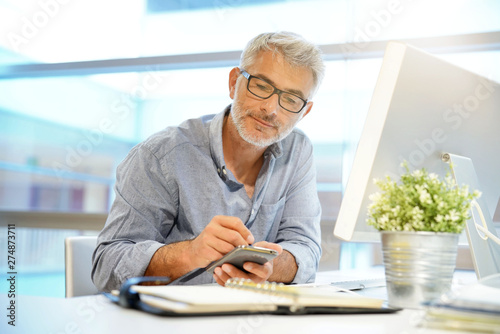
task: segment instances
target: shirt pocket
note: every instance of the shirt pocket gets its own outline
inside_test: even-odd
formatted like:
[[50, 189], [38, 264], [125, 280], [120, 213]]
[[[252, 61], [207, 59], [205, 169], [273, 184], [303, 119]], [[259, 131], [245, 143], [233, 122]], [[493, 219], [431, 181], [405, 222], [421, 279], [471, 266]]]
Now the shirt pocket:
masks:
[[282, 218], [283, 213], [286, 201], [284, 197], [274, 204], [262, 204], [259, 209], [254, 221], [253, 225], [251, 229], [256, 241], [260, 241], [263, 240], [271, 242], [275, 242]]

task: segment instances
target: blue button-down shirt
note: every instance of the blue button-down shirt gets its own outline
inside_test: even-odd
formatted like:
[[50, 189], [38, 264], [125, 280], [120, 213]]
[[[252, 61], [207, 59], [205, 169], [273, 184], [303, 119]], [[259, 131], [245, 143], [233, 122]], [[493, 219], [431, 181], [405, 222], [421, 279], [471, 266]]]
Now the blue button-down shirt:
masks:
[[[98, 244], [93, 257], [93, 281], [99, 289], [105, 291], [118, 288], [127, 278], [143, 275], [154, 253], [165, 244], [192, 239], [199, 235], [215, 215], [238, 216], [254, 236], [256, 242], [262, 240], [277, 243], [294, 256], [299, 268], [293, 282], [313, 282], [321, 254], [320, 220], [321, 210], [316, 188], [316, 178], [312, 146], [308, 138], [296, 128], [284, 140], [268, 147], [264, 154], [264, 163], [256, 181], [253, 197], [249, 198], [244, 187], [225, 166], [222, 144], [222, 125], [229, 106], [224, 112], [185, 121], [180, 126], [167, 128], [134, 147], [118, 168], [115, 190], [116, 196], [105, 225], [98, 238]], [[214, 282], [212, 275], [205, 272], [184, 283], [197, 284]]]

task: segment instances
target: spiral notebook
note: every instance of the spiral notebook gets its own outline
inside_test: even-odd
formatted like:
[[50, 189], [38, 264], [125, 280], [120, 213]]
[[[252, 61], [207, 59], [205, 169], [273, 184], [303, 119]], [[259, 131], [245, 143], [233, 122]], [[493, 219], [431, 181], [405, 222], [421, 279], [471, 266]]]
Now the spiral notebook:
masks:
[[122, 306], [136, 309], [160, 315], [177, 316], [248, 314], [253, 313], [282, 314], [382, 313], [394, 312], [398, 310], [384, 306], [384, 300], [380, 299], [365, 297], [352, 293], [347, 293], [325, 288], [297, 287], [269, 282], [258, 284], [251, 281], [239, 279], [232, 279], [227, 282], [225, 287], [217, 285], [200, 285], [194, 286], [176, 285], [148, 286], [133, 284], [128, 284], [127, 289], [123, 289], [114, 296], [107, 296]]

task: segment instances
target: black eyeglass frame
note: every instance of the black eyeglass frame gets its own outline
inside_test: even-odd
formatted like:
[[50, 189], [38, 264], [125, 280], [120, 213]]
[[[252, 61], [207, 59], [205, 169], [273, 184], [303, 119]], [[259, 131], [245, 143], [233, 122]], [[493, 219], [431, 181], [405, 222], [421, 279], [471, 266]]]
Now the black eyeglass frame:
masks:
[[[309, 101], [305, 100], [301, 97], [295, 94], [285, 91], [279, 89], [265, 80], [261, 78], [254, 76], [250, 74], [246, 71], [242, 69], [240, 69], [241, 74], [247, 79], [247, 90], [252, 94], [262, 99], [267, 99], [276, 94], [278, 95], [278, 102], [281, 108], [282, 108], [291, 113], [295, 114], [300, 113]], [[265, 97], [260, 96], [251, 91], [249, 86], [251, 78], [255, 78], [264, 81], [274, 89], [272, 93], [269, 96]], [[282, 106], [281, 101], [281, 94], [285, 93], [291, 95], [299, 99], [304, 102], [303, 103], [302, 107], [297, 111], [292, 111]]]

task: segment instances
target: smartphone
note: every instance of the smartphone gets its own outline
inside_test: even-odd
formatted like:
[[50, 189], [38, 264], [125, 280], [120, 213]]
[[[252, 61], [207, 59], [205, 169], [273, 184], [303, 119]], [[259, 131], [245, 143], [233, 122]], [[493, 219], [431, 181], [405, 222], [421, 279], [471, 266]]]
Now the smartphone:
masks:
[[254, 262], [260, 264], [264, 264], [269, 261], [275, 258], [278, 254], [278, 252], [274, 250], [261, 247], [251, 246], [238, 246], [218, 260], [215, 261], [208, 265], [205, 269], [209, 272], [213, 274], [214, 268], [221, 266], [225, 263], [228, 263], [233, 265], [241, 270], [245, 271], [243, 268], [243, 264], [246, 262]]

